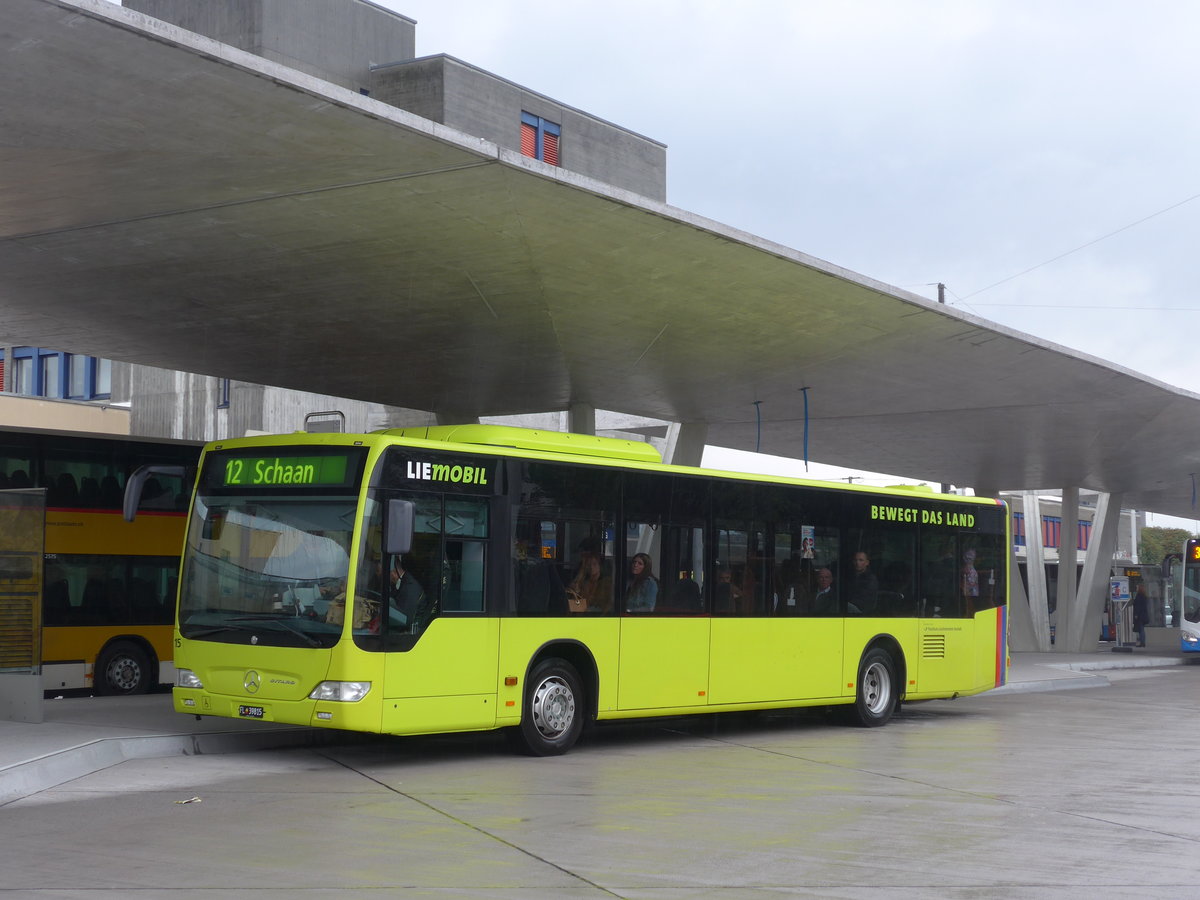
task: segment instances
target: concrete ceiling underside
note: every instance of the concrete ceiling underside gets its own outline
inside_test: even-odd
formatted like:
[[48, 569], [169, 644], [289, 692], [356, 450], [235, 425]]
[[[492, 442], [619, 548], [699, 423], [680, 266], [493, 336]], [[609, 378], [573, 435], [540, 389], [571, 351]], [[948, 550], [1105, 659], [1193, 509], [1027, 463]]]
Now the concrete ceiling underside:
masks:
[[810, 459], [987, 489], [1050, 489], [1069, 485], [1121, 494], [1125, 506], [1196, 518], [1192, 473], [1200, 471], [1200, 397], [945, 307], [728, 227], [558, 170], [280, 66], [98, 0], [6, 0], [0, 6], [0, 281], [5, 334], [22, 343], [466, 417], [564, 409], [574, 403], [708, 426], [708, 443], [793, 457], [803, 455], [806, 387]]

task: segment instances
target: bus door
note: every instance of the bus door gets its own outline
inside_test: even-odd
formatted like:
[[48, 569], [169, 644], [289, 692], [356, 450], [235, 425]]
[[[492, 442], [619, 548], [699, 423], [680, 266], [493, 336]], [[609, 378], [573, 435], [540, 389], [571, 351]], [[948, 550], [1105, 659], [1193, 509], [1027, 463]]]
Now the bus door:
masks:
[[377, 627], [385, 654], [384, 731], [430, 731], [492, 727], [495, 723], [499, 618], [487, 615], [486, 591], [491, 511], [495, 500], [482, 496], [416, 492], [391, 495], [415, 502], [414, 540], [410, 552], [397, 557], [367, 549], [387, 606], [381, 602], [378, 623], [365, 623], [365, 628]]
[[622, 602], [617, 705], [622, 710], [668, 709], [700, 706], [708, 704], [709, 675], [710, 619], [706, 616], [704, 527], [664, 525], [653, 530], [662, 534], [656, 548], [648, 544], [643, 547], [654, 558], [656, 572], [660, 573], [655, 608], [650, 612], [625, 611], [625, 597]]
[[[975, 547], [969, 536], [941, 533], [926, 528], [921, 537], [923, 575], [921, 596], [918, 609], [918, 648], [916, 666], [909, 660], [909, 678], [916, 681], [915, 693], [925, 693], [949, 690], [971, 684], [976, 672], [976, 650], [974, 612], [976, 601], [965, 593], [968, 558], [973, 562]], [[970, 590], [974, 583], [969, 583], [966, 590]]]

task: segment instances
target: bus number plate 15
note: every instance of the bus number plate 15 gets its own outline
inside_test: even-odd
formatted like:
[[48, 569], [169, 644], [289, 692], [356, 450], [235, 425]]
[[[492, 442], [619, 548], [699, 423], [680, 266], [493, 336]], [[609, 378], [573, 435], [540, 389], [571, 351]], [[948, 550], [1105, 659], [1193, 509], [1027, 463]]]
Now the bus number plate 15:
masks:
[[258, 706], [239, 705], [238, 710], [238, 716], [246, 718], [263, 719], [265, 715], [264, 707]]

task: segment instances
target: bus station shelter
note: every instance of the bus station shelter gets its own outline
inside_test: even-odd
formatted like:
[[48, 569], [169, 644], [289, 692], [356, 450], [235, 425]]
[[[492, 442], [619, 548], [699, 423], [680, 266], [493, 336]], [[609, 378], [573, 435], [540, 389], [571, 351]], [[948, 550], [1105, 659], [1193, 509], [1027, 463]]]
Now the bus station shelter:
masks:
[[[582, 424], [597, 407], [674, 422], [674, 462], [697, 462], [704, 443], [969, 486], [981, 493], [1062, 489], [1065, 520], [1081, 489], [1101, 494], [1089, 560], [1111, 558], [1119, 506], [1194, 517], [1194, 474], [1200, 466], [1200, 396], [917, 296], [737, 229], [532, 159], [300, 72], [101, 0], [6, 0], [0, 7], [0, 298], [8, 332], [29, 343], [126, 361], [432, 411], [442, 422], [570, 408]], [[1081, 600], [1064, 634], [1060, 597], [1059, 647], [1082, 643], [1100, 613]], [[1162, 440], [1129, 444], [1128, 428], [1152, 429]]]

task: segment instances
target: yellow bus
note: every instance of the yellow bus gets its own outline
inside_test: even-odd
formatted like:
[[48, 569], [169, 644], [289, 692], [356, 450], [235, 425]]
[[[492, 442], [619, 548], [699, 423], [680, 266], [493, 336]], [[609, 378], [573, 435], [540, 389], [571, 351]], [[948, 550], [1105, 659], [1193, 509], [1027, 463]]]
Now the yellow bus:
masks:
[[566, 752], [589, 723], [642, 717], [810, 706], [840, 706], [865, 727], [886, 724], [901, 702], [974, 695], [1005, 682], [1009, 519], [1001, 501], [940, 495], [921, 489], [876, 489], [664, 465], [650, 444], [497, 426], [466, 425], [345, 434], [255, 437], [207, 445], [188, 522], [177, 615], [175, 708], [180, 712], [401, 735], [504, 728], [534, 756]]
[[[0, 431], [0, 488], [45, 488], [45, 527], [42, 608], [42, 678], [45, 691], [91, 689], [100, 694], [133, 694], [174, 682], [172, 628], [177, 579], [191, 479], [185, 477], [184, 468], [195, 469], [201, 444], [115, 436], [9, 428]], [[138, 521], [129, 524], [122, 519], [122, 500], [126, 477], [140, 466], [150, 464], [174, 467], [175, 474], [160, 474], [146, 484]]]

